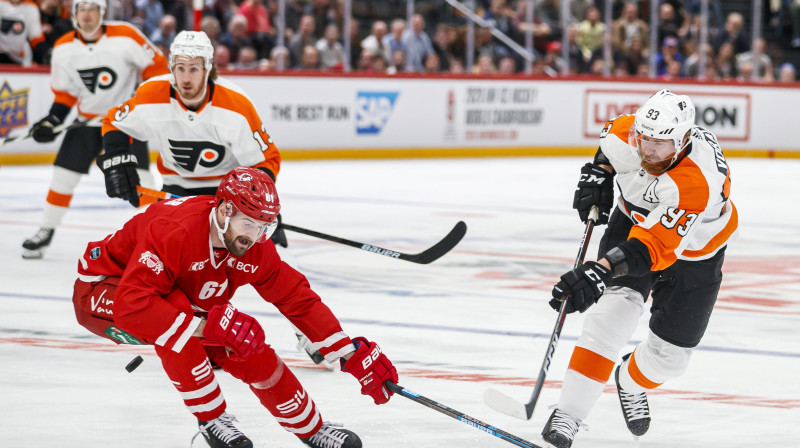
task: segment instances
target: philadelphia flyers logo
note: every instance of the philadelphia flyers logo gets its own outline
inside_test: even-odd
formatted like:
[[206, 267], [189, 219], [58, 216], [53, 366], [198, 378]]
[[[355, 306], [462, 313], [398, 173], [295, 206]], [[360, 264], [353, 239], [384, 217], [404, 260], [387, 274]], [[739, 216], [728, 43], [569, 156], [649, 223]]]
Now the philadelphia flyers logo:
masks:
[[95, 93], [98, 88], [105, 90], [111, 88], [117, 80], [117, 74], [110, 67], [99, 67], [90, 69], [78, 70], [78, 72], [84, 84], [91, 93]]
[[0, 32], [3, 34], [7, 34], [11, 33], [15, 35], [21, 35], [25, 30], [25, 26], [24, 22], [17, 20], [6, 18], [2, 18], [0, 21]]
[[181, 141], [169, 139], [170, 148], [173, 158], [178, 165], [190, 172], [194, 172], [198, 165], [205, 168], [211, 168], [220, 164], [225, 156], [225, 147], [221, 145], [205, 141]]

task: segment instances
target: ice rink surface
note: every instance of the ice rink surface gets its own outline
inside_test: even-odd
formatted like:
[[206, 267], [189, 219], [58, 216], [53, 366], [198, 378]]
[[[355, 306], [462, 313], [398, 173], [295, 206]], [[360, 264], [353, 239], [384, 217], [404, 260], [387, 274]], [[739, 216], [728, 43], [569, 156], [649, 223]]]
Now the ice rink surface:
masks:
[[[291, 233], [283, 258], [308, 276], [312, 286], [339, 317], [347, 334], [375, 339], [398, 367], [401, 385], [537, 444], [543, 444], [539, 435], [553, 405], [584, 316], [569, 315], [537, 409], [529, 423], [499, 414], [482, 404], [482, 392], [491, 385], [525, 402], [529, 397], [557, 314], [546, 305], [552, 284], [574, 261], [583, 227], [570, 207], [582, 158], [522, 158], [512, 159], [285, 162], [277, 180], [286, 223], [414, 254], [437, 242], [461, 219], [469, 225], [466, 237], [451, 253], [429, 265], [418, 265]], [[77, 261], [88, 241], [102, 239], [136, 213], [126, 202], [105, 197], [102, 175], [95, 168], [79, 187], [67, 216], [44, 260], [21, 260], [21, 242], [37, 230], [52, 167], [0, 167], [0, 447], [187, 447], [197, 427], [149, 347], [117, 345], [94, 336], [75, 322], [71, 301]], [[625, 428], [612, 380], [575, 441], [574, 448], [796, 447], [800, 445], [800, 217], [796, 201], [800, 160], [732, 159], [733, 199], [741, 216], [739, 234], [727, 251], [723, 285], [710, 326], [686, 374], [649, 395], [653, 421], [649, 433], [636, 442]], [[285, 358], [320, 407], [324, 419], [339, 422], [358, 433], [367, 447], [503, 447], [512, 445], [399, 396], [377, 408], [348, 374], [317, 369], [295, 350], [295, 338], [286, 320], [247, 287], [233, 299], [236, 306], [260, 320], [273, 347]], [[221, 371], [217, 374], [231, 412], [257, 447], [298, 447], [304, 445], [280, 428], [245, 386]], [[133, 374], [123, 368], [137, 353], [146, 360]], [[647, 334], [647, 312], [633, 338], [636, 343]], [[589, 253], [593, 260], [603, 228], [597, 228]]]

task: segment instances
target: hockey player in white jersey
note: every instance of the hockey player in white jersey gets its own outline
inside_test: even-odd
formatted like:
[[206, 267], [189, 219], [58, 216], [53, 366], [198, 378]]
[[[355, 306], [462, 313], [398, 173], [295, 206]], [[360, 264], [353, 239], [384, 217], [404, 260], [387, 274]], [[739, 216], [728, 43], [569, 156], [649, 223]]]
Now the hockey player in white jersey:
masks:
[[[597, 262], [589, 261], [563, 275], [553, 290], [551, 306], [557, 310], [565, 297], [568, 312], [589, 310], [564, 378], [560, 400], [541, 433], [545, 441], [559, 448], [569, 448], [613, 372], [624, 419], [630, 432], [638, 438], [648, 430], [651, 419], [646, 393], [686, 372], [693, 348], [700, 342], [708, 323], [722, 280], [721, 268], [727, 243], [737, 227], [737, 211], [730, 198], [730, 171], [716, 138], [712, 133], [694, 124], [695, 110], [690, 97], [661, 90], [654, 95], [633, 115], [623, 115], [608, 122], [601, 135], [600, 146], [593, 162], [583, 166], [573, 204], [583, 221], [587, 220], [591, 207], [600, 209], [598, 224], [609, 224], [601, 240]], [[614, 368], [620, 352], [633, 334], [652, 291], [652, 302], [648, 336]], [[620, 192], [614, 208], [614, 179]]]
[[[49, 142], [55, 139], [54, 127], [63, 123], [73, 107], [77, 107], [78, 121], [84, 121], [107, 114], [108, 109], [128, 99], [140, 80], [168, 73], [166, 58], [150, 41], [135, 28], [127, 23], [102, 21], [106, 8], [106, 0], [73, 0], [72, 18], [75, 29], [57, 40], [52, 54], [51, 85], [55, 98], [48, 115], [31, 127], [32, 138], [40, 143]], [[23, 243], [23, 258], [41, 258], [51, 242], [55, 229], [61, 222], [68, 208], [82, 174], [87, 174], [92, 163], [102, 150], [102, 139], [99, 125], [78, 127], [68, 130], [59, 149], [39, 231]], [[139, 162], [138, 169], [151, 182], [147, 144], [137, 141], [130, 145]]]
[[43, 35], [39, 10], [37, 3], [29, 0], [0, 0], [0, 64], [20, 64], [29, 67], [33, 61], [40, 64], [45, 64], [49, 48]]
[[[182, 196], [214, 193], [222, 178], [232, 169], [239, 166], [247, 166], [263, 170], [274, 180], [280, 169], [280, 155], [249, 97], [235, 84], [218, 76], [213, 61], [214, 48], [205, 32], [181, 31], [170, 46], [169, 68], [170, 74], [151, 79], [141, 84], [133, 97], [108, 111], [103, 121], [103, 143], [105, 154], [97, 161], [105, 175], [107, 195], [127, 200], [135, 206], [139, 205], [140, 197], [136, 190], [140, 180], [130, 157], [130, 138], [147, 140], [161, 149], [156, 166], [163, 178], [163, 191]], [[274, 242], [285, 246], [285, 235], [281, 228], [273, 237]]]

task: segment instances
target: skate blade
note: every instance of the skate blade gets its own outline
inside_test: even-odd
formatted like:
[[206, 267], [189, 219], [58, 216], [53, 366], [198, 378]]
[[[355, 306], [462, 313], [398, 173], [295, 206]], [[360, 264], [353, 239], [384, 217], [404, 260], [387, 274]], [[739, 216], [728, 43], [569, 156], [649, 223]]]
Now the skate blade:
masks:
[[40, 249], [36, 249], [32, 250], [23, 248], [22, 257], [24, 259], [42, 259], [44, 254], [44, 250]]

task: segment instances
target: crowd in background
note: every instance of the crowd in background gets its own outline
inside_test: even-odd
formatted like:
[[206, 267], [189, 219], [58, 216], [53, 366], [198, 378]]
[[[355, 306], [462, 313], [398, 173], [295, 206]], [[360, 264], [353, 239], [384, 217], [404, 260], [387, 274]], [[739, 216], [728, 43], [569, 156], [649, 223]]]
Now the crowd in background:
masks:
[[[407, 24], [406, 0], [353, 0], [350, 29], [344, 30], [344, 2], [340, 0], [286, 0], [284, 39], [278, 39], [277, 12], [278, 0], [206, 0], [200, 28], [208, 34], [215, 46], [215, 61], [222, 70], [274, 70], [280, 68], [308, 70], [342, 70], [347, 63], [354, 72], [391, 74], [401, 72], [499, 74], [508, 75], [525, 72], [525, 58], [491, 34], [490, 28], [475, 26], [473, 56], [467, 58], [467, 19], [443, 0], [415, 1], [415, 14]], [[656, 76], [664, 79], [685, 78], [721, 80], [794, 82], [796, 69], [778, 45], [768, 46], [766, 39], [751, 40], [742, 15], [736, 12], [723, 16], [721, 0], [709, 0], [708, 44], [700, 44], [700, 0], [662, 0], [658, 6], [657, 53], [650, 55], [650, 1], [612, 0], [572, 0], [569, 5], [570, 16], [563, 27], [560, 0], [534, 0], [534, 22], [526, 22], [527, 0], [475, 0], [475, 13], [522, 46], [527, 31], [533, 32], [535, 60], [529, 70], [534, 75], [556, 76], [576, 74], [650, 77], [650, 57], [655, 58]], [[194, 28], [191, 0], [108, 0], [107, 20], [125, 20], [135, 25], [166, 53], [177, 31]], [[773, 29], [764, 30], [780, 35], [784, 27], [791, 30], [786, 36], [788, 47], [800, 47], [800, 0], [776, 0], [768, 3]], [[43, 30], [50, 45], [61, 35], [71, 30], [70, 11], [72, 0], [39, 0]], [[612, 25], [608, 34], [603, 16], [606, 1], [611, 1]], [[608, 68], [603, 48], [605, 38], [611, 39], [611, 64]], [[342, 41], [343, 32], [349, 33], [350, 47], [348, 55]], [[567, 42], [568, 48], [564, 53], [562, 42]], [[707, 56], [701, 65], [701, 51]]]

